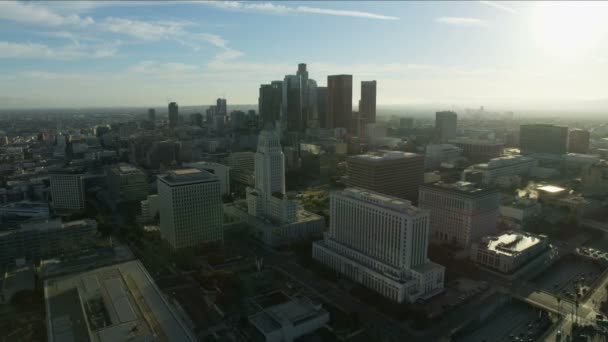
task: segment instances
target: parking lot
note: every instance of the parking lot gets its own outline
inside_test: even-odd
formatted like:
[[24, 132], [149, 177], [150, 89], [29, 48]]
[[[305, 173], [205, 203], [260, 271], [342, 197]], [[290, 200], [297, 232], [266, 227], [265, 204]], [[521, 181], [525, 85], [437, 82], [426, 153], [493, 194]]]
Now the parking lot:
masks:
[[453, 336], [452, 341], [483, 342], [495, 342], [507, 341], [520, 342], [530, 342], [535, 341], [547, 331], [552, 324], [546, 312], [537, 309], [517, 300], [511, 299], [501, 305], [496, 307], [493, 312], [481, 321], [477, 321], [466, 327], [460, 332]]
[[540, 288], [555, 295], [572, 300], [583, 297], [601, 274], [603, 270], [599, 263], [596, 261], [574, 255], [566, 255], [534, 279], [533, 282]]

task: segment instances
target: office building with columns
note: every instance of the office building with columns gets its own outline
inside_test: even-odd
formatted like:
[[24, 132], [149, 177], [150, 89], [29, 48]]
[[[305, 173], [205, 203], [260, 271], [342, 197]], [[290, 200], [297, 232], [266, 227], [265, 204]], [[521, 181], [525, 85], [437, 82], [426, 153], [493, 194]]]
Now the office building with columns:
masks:
[[409, 201], [360, 188], [348, 188], [344, 190], [332, 193], [330, 201], [330, 228], [324, 239], [313, 244], [313, 258], [351, 279], [367, 287], [396, 302], [413, 302], [421, 298], [425, 299], [441, 292], [444, 286], [444, 267], [429, 260], [427, 256], [429, 237], [429, 212], [413, 206]]

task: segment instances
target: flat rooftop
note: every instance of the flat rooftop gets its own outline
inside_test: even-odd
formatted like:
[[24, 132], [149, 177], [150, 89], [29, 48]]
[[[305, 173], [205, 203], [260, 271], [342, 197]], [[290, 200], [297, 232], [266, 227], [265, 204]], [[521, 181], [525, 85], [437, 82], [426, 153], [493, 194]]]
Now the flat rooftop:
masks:
[[542, 242], [542, 237], [529, 234], [525, 234], [513, 232], [509, 232], [501, 235], [488, 238], [487, 249], [500, 254], [511, 255], [520, 253]]
[[164, 175], [158, 176], [161, 180], [168, 184], [172, 184], [177, 185], [185, 183], [190, 183], [203, 182], [217, 180], [218, 178], [212, 174], [204, 170], [193, 168], [187, 168], [185, 169], [173, 170], [168, 172]]
[[413, 215], [423, 212], [420, 208], [413, 206], [411, 202], [407, 200], [383, 194], [362, 188], [350, 187], [336, 193], [343, 195], [365, 201], [366, 202], [382, 206], [387, 208], [402, 211], [406, 211], [409, 215]]
[[537, 190], [544, 191], [542, 192], [553, 193], [551, 194], [562, 192], [566, 190], [566, 189], [559, 187], [551, 185], [543, 185], [545, 186], [541, 186], [537, 187]]
[[133, 165], [125, 164], [120, 164], [119, 166], [115, 167], [120, 173], [125, 174], [138, 173], [136, 174], [144, 173]]
[[502, 146], [505, 144], [504, 143], [497, 141], [481, 139], [462, 137], [458, 137], [460, 138], [455, 138], [448, 140], [448, 143], [453, 144], [466, 144], [484, 146]]
[[48, 338], [50, 342], [85, 341], [113, 342], [115, 341], [196, 341], [194, 335], [183, 323], [166, 301], [139, 260], [123, 263], [104, 267], [78, 274], [47, 280], [44, 285], [46, 306]]
[[266, 334], [279, 329], [284, 325], [290, 324], [295, 326], [303, 322], [327, 313], [320, 304], [313, 303], [310, 299], [303, 297], [295, 297], [285, 302], [265, 308], [260, 312], [249, 317], [250, 322], [259, 330]]
[[383, 161], [410, 158], [420, 157], [420, 155], [413, 153], [398, 151], [381, 151], [379, 152], [352, 156], [349, 158], [375, 162], [379, 162]]
[[519, 155], [510, 155], [491, 159], [488, 163], [483, 163], [474, 165], [475, 168], [480, 169], [493, 169], [510, 166], [518, 164], [534, 162], [536, 160], [530, 157]]
[[452, 183], [446, 183], [439, 181], [434, 183], [421, 185], [421, 187], [438, 189], [441, 190], [447, 190], [453, 192], [469, 195], [478, 195], [496, 192], [496, 190], [492, 188], [481, 188], [477, 187], [474, 183], [464, 181], [460, 181]]

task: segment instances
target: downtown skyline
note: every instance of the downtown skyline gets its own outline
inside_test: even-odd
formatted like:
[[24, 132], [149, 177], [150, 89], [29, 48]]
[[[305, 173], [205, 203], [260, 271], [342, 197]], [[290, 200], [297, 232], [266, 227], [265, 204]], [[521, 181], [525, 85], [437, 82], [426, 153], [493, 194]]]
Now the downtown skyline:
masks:
[[232, 104], [257, 104], [259, 85], [293, 73], [296, 63], [307, 63], [310, 76], [325, 87], [328, 74], [353, 74], [353, 94], [359, 94], [361, 80], [377, 80], [377, 105], [420, 104], [552, 108], [568, 104], [604, 103], [608, 100], [604, 92], [608, 70], [608, 46], [605, 42], [608, 29], [608, 7], [605, 3], [457, 2], [195, 2], [0, 2], [0, 109], [35, 107], [162, 106], [171, 101], [187, 106], [213, 103], [215, 98], [224, 97]]

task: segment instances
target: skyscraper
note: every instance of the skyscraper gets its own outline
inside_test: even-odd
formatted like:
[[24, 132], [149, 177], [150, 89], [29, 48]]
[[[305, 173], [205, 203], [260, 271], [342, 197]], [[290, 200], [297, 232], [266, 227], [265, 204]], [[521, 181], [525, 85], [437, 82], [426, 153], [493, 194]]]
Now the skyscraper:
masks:
[[352, 156], [348, 160], [347, 182], [349, 187], [360, 187], [366, 189], [412, 201], [417, 201], [418, 197], [418, 186], [422, 184], [424, 180], [424, 157], [418, 154], [395, 151], [382, 151], [384, 152]]
[[538, 153], [557, 154], [566, 154], [568, 146], [568, 127], [548, 124], [529, 124], [520, 126], [520, 149], [522, 154]]
[[272, 81], [271, 84], [261, 84], [259, 91], [259, 96], [258, 100], [259, 112], [262, 119], [262, 124], [264, 125], [269, 123], [273, 125], [280, 120], [282, 91], [282, 81]]
[[436, 112], [435, 129], [437, 137], [440, 141], [444, 142], [455, 137], [457, 132], [457, 113], [450, 111], [444, 111], [440, 112]]
[[580, 153], [585, 154], [589, 152], [590, 135], [589, 131], [582, 129], [572, 129], [569, 134], [569, 146], [568, 151], [571, 153]]
[[329, 124], [328, 128], [334, 128], [339, 127], [346, 128], [349, 132], [352, 131], [352, 75], [330, 75], [327, 79], [327, 112], [326, 114]]
[[317, 118], [319, 125], [319, 127], [324, 128], [330, 128], [331, 126], [328, 121], [327, 114], [327, 87], [317, 87], [316, 95], [317, 107]]
[[281, 116], [282, 128], [287, 130], [296, 132], [300, 129], [302, 121], [301, 95], [300, 86], [300, 81], [299, 76], [293, 75], [286, 75], [282, 84], [283, 87], [282, 92], [282, 112]]
[[300, 100], [301, 110], [300, 118], [301, 116], [299, 131], [304, 132], [307, 127], [318, 127], [317, 108], [317, 94], [316, 92], [317, 84], [315, 80], [309, 78], [305, 63], [300, 63], [298, 66], [298, 70], [296, 74], [300, 81]]
[[422, 297], [427, 298], [443, 290], [445, 268], [430, 261], [427, 256], [429, 237], [429, 213], [413, 206], [409, 201], [358, 188], [348, 188], [343, 191], [332, 192], [330, 202], [330, 227], [323, 240], [313, 243], [313, 258], [328, 266], [338, 272], [396, 302], [413, 302]]
[[216, 105], [217, 115], [221, 115], [225, 116], [228, 114], [227, 107], [227, 103], [226, 99], [218, 98], [216, 101]]
[[160, 205], [160, 229], [162, 238], [166, 240], [173, 249], [178, 249], [186, 247], [191, 247], [204, 242], [223, 241], [223, 209], [219, 179], [208, 172], [195, 169], [181, 169], [169, 172], [165, 175], [158, 176], [158, 189]]
[[376, 81], [361, 81], [361, 95], [359, 105], [359, 113], [361, 120], [361, 126], [364, 127], [366, 123], [376, 123]]
[[466, 182], [458, 182], [451, 184], [439, 183], [420, 185], [419, 207], [430, 211], [431, 238], [436, 241], [444, 243], [453, 243], [463, 247], [468, 247], [471, 243], [484, 236], [493, 234], [496, 228], [499, 210], [499, 193], [493, 188], [478, 188], [474, 184]]
[[176, 102], [172, 102], [168, 104], [168, 109], [169, 123], [170, 127], [175, 127], [178, 125], [179, 121], [178, 106]]

